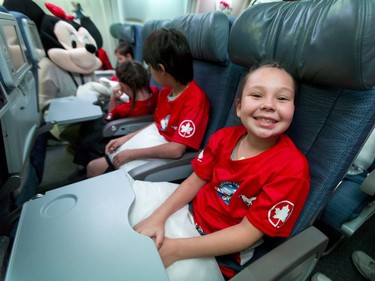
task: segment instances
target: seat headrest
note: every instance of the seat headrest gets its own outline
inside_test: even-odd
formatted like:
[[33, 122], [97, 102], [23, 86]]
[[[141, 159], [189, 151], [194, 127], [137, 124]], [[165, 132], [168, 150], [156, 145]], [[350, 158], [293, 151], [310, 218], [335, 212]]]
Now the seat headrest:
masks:
[[134, 45], [136, 40], [135, 37], [135, 29], [134, 25], [130, 24], [123, 23], [118, 29], [117, 32], [118, 39], [120, 39], [125, 43], [129, 45]]
[[194, 59], [203, 60], [226, 65], [229, 61], [228, 50], [229, 28], [229, 21], [227, 16], [222, 12], [216, 11], [197, 14], [186, 14], [172, 19], [171, 23], [171, 27], [176, 29], [183, 33], [187, 39]]
[[126, 23], [122, 24], [118, 30], [118, 38], [123, 40], [126, 43], [130, 45], [134, 45], [135, 43], [135, 33], [134, 26], [129, 24], [124, 24]]
[[229, 54], [233, 62], [246, 66], [250, 66], [267, 59], [277, 60], [298, 79], [310, 83], [359, 90], [373, 88], [375, 80], [375, 1], [371, 0], [309, 0], [293, 2], [277, 2], [255, 5], [245, 10], [238, 18], [232, 26], [229, 42]]
[[145, 23], [142, 30], [142, 37], [144, 41], [148, 35], [153, 31], [157, 29], [164, 28], [170, 28], [170, 26], [171, 20], [167, 19], [162, 19], [158, 20], [151, 20]]
[[118, 31], [121, 27], [121, 23], [114, 23], [110, 25], [110, 33], [114, 38], [118, 39]]

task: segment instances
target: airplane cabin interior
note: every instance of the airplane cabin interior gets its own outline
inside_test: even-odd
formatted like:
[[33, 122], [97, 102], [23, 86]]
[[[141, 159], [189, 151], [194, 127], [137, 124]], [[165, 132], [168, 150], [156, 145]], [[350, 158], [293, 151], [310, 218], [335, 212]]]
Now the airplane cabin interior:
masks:
[[[17, 0], [4, 0], [0, 7], [0, 155], [0, 246], [1, 280], [7, 281], [170, 280], [202, 280], [198, 272], [175, 272], [172, 267], [166, 269], [153, 240], [136, 232], [129, 220], [129, 213], [137, 200], [132, 187], [135, 181], [181, 183], [193, 172], [192, 162], [209, 142], [211, 136], [220, 129], [239, 125], [237, 98], [244, 78], [250, 69], [264, 61], [278, 61], [293, 76], [298, 86], [294, 103], [295, 109], [294, 117], [286, 134], [307, 159], [310, 176], [310, 188], [306, 201], [289, 237], [264, 236], [263, 243], [257, 247], [252, 262], [230, 279], [212, 275], [212, 280], [295, 281], [328, 279], [313, 279], [319, 271], [333, 280], [367, 280], [351, 262], [350, 253], [360, 250], [375, 258], [374, 228], [375, 198], [375, 74], [375, 2], [371, 0], [309, 0], [291, 1], [251, 0], [247, 1], [169, 0], [152, 1], [146, 0], [82, 0], [78, 2], [56, 0], [48, 2], [39, 0], [29, 1], [38, 9], [30, 15], [26, 8], [16, 4]], [[105, 114], [98, 95], [90, 93], [109, 85], [97, 82], [110, 80], [118, 63], [114, 50], [121, 43], [131, 46], [135, 60], [145, 65], [143, 55], [143, 43], [152, 32], [159, 29], [176, 29], [186, 37], [192, 56], [194, 80], [205, 93], [210, 103], [209, 121], [199, 151], [189, 150], [177, 159], [151, 159], [127, 171], [120, 169], [91, 178], [75, 174], [83, 170], [74, 162], [68, 141], [60, 141], [50, 132], [54, 129], [102, 119]], [[128, 117], [106, 122], [99, 133], [106, 141], [135, 132], [153, 122], [153, 114], [139, 117]], [[66, 77], [83, 84], [74, 86], [70, 96], [52, 98], [46, 106], [40, 99], [40, 91], [69, 90], [71, 86], [64, 82], [43, 83], [57, 72], [55, 79]], [[50, 36], [44, 29], [47, 19], [57, 26], [62, 19], [69, 34], [58, 34], [51, 48]], [[82, 36], [86, 43], [79, 54], [61, 59], [51, 52], [52, 48], [67, 49], [72, 55], [75, 48], [81, 48], [75, 36]], [[69, 57], [83, 68], [65, 70], [63, 66]], [[346, 194], [343, 190], [348, 181], [356, 190], [356, 195]], [[43, 72], [43, 67], [56, 63], [58, 71]], [[337, 221], [336, 211], [349, 218], [342, 223]], [[157, 81], [150, 78], [150, 85], [161, 88]], [[82, 17], [90, 19], [90, 24], [85, 23]], [[82, 99], [79, 90], [86, 91]], [[99, 68], [94, 64], [101, 60]]]

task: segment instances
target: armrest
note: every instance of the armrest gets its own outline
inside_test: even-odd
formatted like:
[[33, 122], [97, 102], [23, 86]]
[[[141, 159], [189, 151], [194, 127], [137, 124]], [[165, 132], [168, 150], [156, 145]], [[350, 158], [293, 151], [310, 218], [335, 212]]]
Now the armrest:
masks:
[[363, 182], [360, 187], [362, 191], [372, 196], [375, 194], [375, 170], [373, 170], [366, 178]]
[[153, 122], [153, 115], [147, 115], [145, 116], [131, 117], [115, 120], [108, 123], [104, 126], [103, 131], [102, 133], [104, 138], [106, 137], [110, 137], [121, 136], [131, 133], [140, 129], [143, 128], [149, 124]]
[[283, 280], [305, 280], [309, 276], [326, 247], [328, 243], [328, 238], [316, 228], [312, 226], [291, 238], [271, 251], [252, 263], [229, 281], [260, 281]]
[[159, 181], [175, 181], [187, 178], [191, 174], [193, 170], [191, 166], [191, 162], [198, 153], [199, 152], [186, 152], [181, 158], [177, 159], [155, 159], [150, 161], [145, 164], [135, 168], [129, 171], [129, 175], [136, 180]]
[[94, 72], [94, 81], [100, 80], [98, 79], [102, 77], [109, 79], [110, 79], [116, 74], [115, 70], [97, 70], [95, 71]]

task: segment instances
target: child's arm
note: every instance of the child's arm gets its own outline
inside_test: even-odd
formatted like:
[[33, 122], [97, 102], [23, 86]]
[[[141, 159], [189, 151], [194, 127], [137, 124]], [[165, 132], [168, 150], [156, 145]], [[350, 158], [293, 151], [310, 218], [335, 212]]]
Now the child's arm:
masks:
[[171, 195], [166, 201], [147, 218], [137, 224], [134, 228], [137, 232], [150, 237], [154, 239], [155, 243], [158, 248], [162, 245], [164, 237], [164, 233], [165, 223], [168, 217], [187, 204], [195, 197], [199, 190], [206, 182], [205, 180], [201, 178], [193, 172], [192, 175], [187, 178]]
[[126, 163], [131, 161], [140, 159], [157, 158], [163, 158], [176, 159], [181, 157], [184, 153], [186, 149], [186, 145], [180, 143], [174, 142], [169, 142], [167, 143], [151, 147], [135, 149], [124, 150], [120, 152], [113, 158], [112, 162], [116, 169], [118, 169], [122, 165]]
[[165, 238], [163, 243], [159, 251], [165, 267], [167, 267], [176, 261], [185, 259], [201, 257], [218, 256], [242, 251], [250, 246], [260, 239], [263, 235], [263, 233], [251, 224], [246, 217], [238, 224], [233, 226], [210, 234], [197, 237], [188, 238], [172, 239]]

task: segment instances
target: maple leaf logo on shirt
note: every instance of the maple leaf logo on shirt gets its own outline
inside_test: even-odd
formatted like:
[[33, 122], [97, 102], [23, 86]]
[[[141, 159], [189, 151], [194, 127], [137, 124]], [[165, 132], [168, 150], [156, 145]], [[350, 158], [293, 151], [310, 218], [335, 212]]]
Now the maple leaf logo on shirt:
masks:
[[294, 204], [289, 201], [285, 200], [280, 202], [276, 204], [269, 210], [268, 215], [268, 219], [269, 221], [274, 227], [279, 228], [285, 223], [290, 216], [293, 210], [294, 206]]
[[180, 136], [185, 138], [189, 138], [190, 137], [194, 134], [195, 130], [195, 126], [193, 122], [194, 121], [189, 120], [185, 120], [180, 123], [179, 129], [178, 131]]

